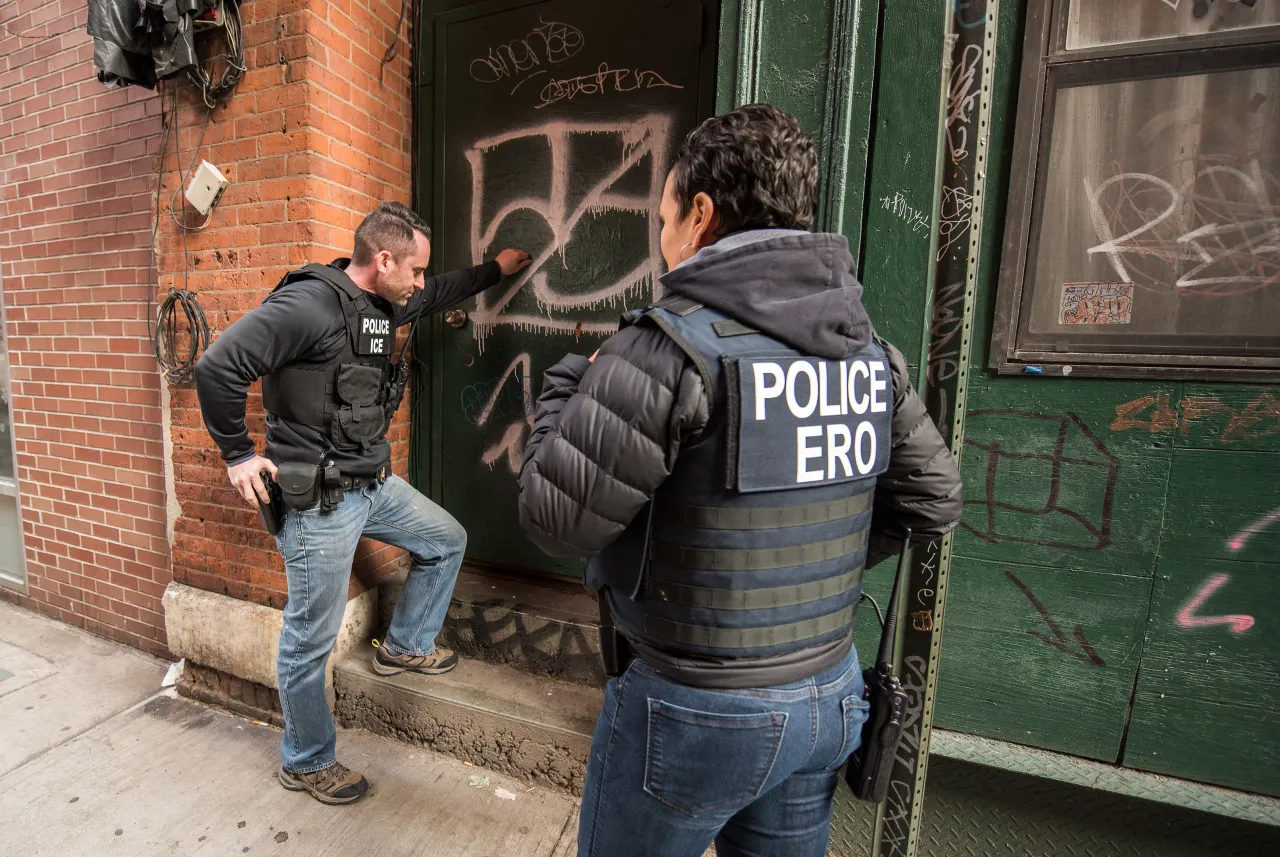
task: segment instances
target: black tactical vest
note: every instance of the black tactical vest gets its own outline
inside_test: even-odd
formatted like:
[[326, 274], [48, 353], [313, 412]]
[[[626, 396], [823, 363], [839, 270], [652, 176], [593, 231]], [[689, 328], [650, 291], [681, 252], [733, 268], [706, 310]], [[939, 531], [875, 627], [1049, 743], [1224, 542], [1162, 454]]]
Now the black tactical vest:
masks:
[[335, 449], [367, 449], [383, 437], [389, 425], [388, 403], [391, 356], [395, 341], [394, 320], [375, 306], [369, 296], [341, 270], [330, 265], [310, 264], [285, 276], [272, 292], [299, 281], [321, 281], [332, 287], [339, 297], [347, 332], [343, 349], [325, 363], [294, 362], [264, 377], [262, 385], [264, 408], [282, 419], [320, 431]]
[[699, 442], [682, 450], [670, 476], [625, 533], [590, 563], [586, 583], [591, 589], [607, 586], [613, 618], [625, 635], [646, 646], [679, 656], [718, 660], [782, 655], [830, 643], [850, 635], [861, 587], [876, 478], [888, 468], [894, 388], [886, 350], [874, 342], [842, 361], [807, 356], [714, 310], [681, 298], [667, 299], [645, 312], [640, 322], [657, 324], [682, 347], [700, 369], [712, 408], [711, 421]]

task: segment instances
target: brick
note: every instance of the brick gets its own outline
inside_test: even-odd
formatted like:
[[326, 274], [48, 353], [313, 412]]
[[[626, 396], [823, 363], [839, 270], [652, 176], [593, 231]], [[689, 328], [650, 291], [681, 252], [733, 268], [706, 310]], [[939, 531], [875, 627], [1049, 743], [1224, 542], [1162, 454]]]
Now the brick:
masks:
[[[158, 600], [169, 578], [280, 607], [287, 595], [280, 560], [255, 518], [225, 483], [225, 468], [206, 434], [190, 388], [169, 390], [177, 497], [184, 510], [172, 549], [164, 541], [165, 504], [158, 382], [149, 350], [144, 313], [161, 100], [137, 89], [104, 92], [84, 69], [90, 40], [80, 32], [39, 47], [10, 47], [8, 59], [25, 58], [25, 76], [0, 69], [0, 120], [16, 128], [0, 145], [6, 187], [0, 201], [0, 260], [9, 290], [15, 422], [29, 431], [20, 437], [19, 468], [26, 491], [28, 565], [43, 564], [53, 573], [42, 588], [32, 570], [32, 598], [43, 609], [157, 653], [166, 645]], [[249, 54], [272, 62], [252, 69], [206, 132], [204, 152], [234, 180], [208, 230], [187, 235], [191, 279], [215, 327], [224, 327], [257, 304], [286, 269], [350, 244], [350, 230], [378, 200], [407, 195], [411, 103], [405, 58], [383, 70], [378, 63], [399, 9], [380, 2], [374, 9], [344, 0], [260, 0], [242, 10]], [[163, 217], [156, 266], [163, 287], [183, 277], [181, 234]], [[190, 158], [201, 119], [185, 97], [180, 118], [184, 156]], [[405, 418], [402, 413], [392, 434], [398, 472], [406, 466]], [[359, 562], [374, 570], [390, 562], [395, 552], [362, 549]], [[176, 159], [170, 145], [162, 206], [177, 186]], [[259, 395], [251, 397], [250, 426], [262, 431]]]

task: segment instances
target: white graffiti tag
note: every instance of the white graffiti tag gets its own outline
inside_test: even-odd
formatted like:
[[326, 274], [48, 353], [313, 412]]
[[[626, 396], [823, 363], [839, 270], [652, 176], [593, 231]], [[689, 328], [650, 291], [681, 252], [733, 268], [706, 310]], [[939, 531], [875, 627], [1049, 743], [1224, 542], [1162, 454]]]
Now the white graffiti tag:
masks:
[[[472, 319], [474, 335], [481, 344], [497, 325], [511, 325], [523, 330], [548, 332], [611, 333], [617, 329], [616, 321], [585, 321], [568, 311], [622, 304], [632, 296], [654, 301], [660, 296], [657, 279], [661, 271], [658, 208], [667, 171], [671, 120], [665, 115], [651, 114], [630, 122], [577, 122], [557, 121], [480, 140], [465, 153], [472, 174], [471, 251], [475, 265], [483, 261], [505, 219], [517, 212], [532, 212], [542, 219], [550, 230], [552, 240], [534, 254], [533, 262], [501, 295], [480, 294]], [[648, 250], [631, 270], [616, 279], [581, 292], [564, 293], [549, 286], [548, 262], [557, 256], [565, 266], [566, 249], [583, 217], [616, 212], [634, 214], [647, 219]], [[517, 196], [505, 202], [486, 199], [486, 156], [507, 142], [543, 142], [550, 151], [549, 174], [523, 182]], [[612, 135], [619, 144], [620, 158], [603, 178], [580, 193], [576, 186], [571, 198], [570, 181], [575, 174], [573, 141], [589, 135]], [[541, 312], [509, 311], [507, 306], [528, 283]], [[646, 183], [642, 193], [632, 182], [630, 192], [615, 188], [621, 179], [639, 168]], [[546, 196], [523, 195], [526, 187], [546, 188]]]
[[572, 100], [581, 95], [594, 95], [606, 93], [611, 90], [622, 93], [643, 89], [662, 88], [684, 89], [679, 85], [669, 83], [658, 72], [636, 69], [611, 69], [607, 63], [601, 63], [595, 73], [562, 80], [552, 80], [541, 91], [541, 102], [535, 108], [540, 109], [563, 100]]
[[1272, 202], [1271, 193], [1280, 183], [1255, 161], [1239, 165], [1213, 164], [1198, 170], [1180, 186], [1153, 174], [1129, 172], [1114, 175], [1094, 187], [1083, 181], [1093, 226], [1101, 242], [1086, 252], [1105, 255], [1120, 279], [1150, 290], [1166, 290], [1170, 282], [1178, 289], [1195, 290], [1200, 294], [1224, 296], [1258, 291], [1280, 280], [1280, 207]]
[[978, 83], [982, 51], [982, 45], [973, 44], [966, 47], [960, 62], [953, 67], [950, 77], [948, 99], [948, 110], [945, 127], [952, 160], [957, 163], [968, 157], [968, 129], [974, 104], [978, 96]]
[[521, 78], [512, 91], [531, 78], [547, 72], [539, 68], [543, 63], [552, 64], [563, 62], [578, 53], [586, 43], [582, 32], [573, 26], [556, 22], [548, 22], [540, 18], [540, 24], [524, 37], [490, 49], [487, 55], [473, 60], [469, 69], [472, 78], [481, 83], [495, 83], [506, 78]]
[[[534, 413], [530, 408], [523, 418], [514, 420], [507, 426], [501, 438], [484, 452], [481, 461], [490, 468], [505, 454], [511, 474], [519, 474], [523, 463], [526, 429], [532, 430], [534, 423]], [[482, 427], [488, 423], [507, 384], [513, 381], [521, 386], [520, 397], [523, 402], [532, 402], [531, 375], [531, 357], [527, 352], [517, 356], [492, 386], [491, 392], [476, 419], [476, 425]]]

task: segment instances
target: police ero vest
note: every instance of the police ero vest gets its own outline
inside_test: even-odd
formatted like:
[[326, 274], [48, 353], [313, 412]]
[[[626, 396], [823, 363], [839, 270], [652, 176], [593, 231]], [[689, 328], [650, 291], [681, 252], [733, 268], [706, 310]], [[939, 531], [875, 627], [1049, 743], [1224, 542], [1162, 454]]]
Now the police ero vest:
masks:
[[657, 324], [683, 349], [699, 368], [712, 406], [710, 422], [698, 442], [681, 450], [671, 474], [626, 532], [590, 563], [586, 584], [593, 589], [606, 585], [615, 623], [628, 637], [664, 652], [713, 660], [781, 655], [835, 641], [851, 633], [865, 562], [875, 485], [889, 462], [894, 391], [888, 354], [876, 341], [842, 361], [808, 356], [713, 309], [676, 296], [644, 311], [638, 322]]
[[331, 287], [339, 297], [347, 333], [342, 350], [326, 362], [294, 362], [264, 377], [262, 385], [264, 408], [282, 419], [315, 429], [336, 449], [368, 448], [383, 437], [388, 427], [390, 360], [395, 340], [393, 320], [374, 305], [368, 293], [358, 287], [344, 272], [331, 266], [313, 263], [286, 275], [272, 292], [300, 281], [321, 281]]

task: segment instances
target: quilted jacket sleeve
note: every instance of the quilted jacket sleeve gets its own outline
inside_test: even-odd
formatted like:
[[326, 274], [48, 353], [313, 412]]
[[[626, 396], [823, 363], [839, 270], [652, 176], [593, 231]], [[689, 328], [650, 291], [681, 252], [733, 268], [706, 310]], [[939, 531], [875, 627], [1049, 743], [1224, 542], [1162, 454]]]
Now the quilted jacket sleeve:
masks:
[[708, 420], [708, 404], [701, 377], [682, 350], [661, 331], [642, 323], [624, 329], [604, 343], [594, 363], [574, 354], [547, 371], [520, 477], [519, 516], [523, 531], [542, 549], [553, 556], [589, 556], [599, 552], [621, 534], [669, 475], [681, 448], [699, 437]]
[[877, 482], [868, 552], [867, 568], [901, 551], [906, 526], [913, 530], [912, 543], [926, 542], [940, 537], [954, 528], [961, 519], [963, 504], [961, 478], [950, 451], [911, 384], [904, 358], [896, 348], [881, 340], [890, 358], [895, 395], [892, 425], [892, 449], [888, 470]]

